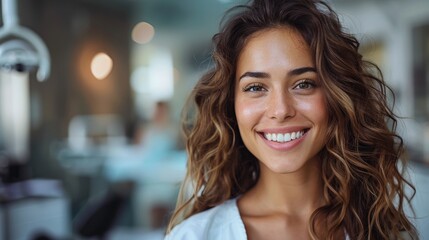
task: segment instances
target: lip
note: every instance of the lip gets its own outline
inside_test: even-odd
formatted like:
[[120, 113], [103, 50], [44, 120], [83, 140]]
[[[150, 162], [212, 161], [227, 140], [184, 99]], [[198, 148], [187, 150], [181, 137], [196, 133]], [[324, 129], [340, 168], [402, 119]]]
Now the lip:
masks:
[[269, 128], [258, 130], [256, 131], [259, 133], [283, 133], [281, 134], [288, 133], [302, 131], [307, 131], [311, 128], [309, 127], [302, 126], [298, 126], [296, 127], [278, 128]]
[[[258, 136], [259, 135], [266, 145], [275, 150], [280, 151], [287, 151], [291, 150], [300, 144], [306, 137], [308, 133], [308, 132], [312, 129], [308, 128], [298, 127], [300, 128], [275, 129], [266, 129], [263, 131], [258, 132]], [[304, 134], [301, 138], [293, 140], [288, 142], [284, 142], [280, 143], [280, 142], [269, 141], [269, 140], [265, 138], [264, 133], [285, 133], [297, 131], [303, 131], [301, 130], [305, 130]]]

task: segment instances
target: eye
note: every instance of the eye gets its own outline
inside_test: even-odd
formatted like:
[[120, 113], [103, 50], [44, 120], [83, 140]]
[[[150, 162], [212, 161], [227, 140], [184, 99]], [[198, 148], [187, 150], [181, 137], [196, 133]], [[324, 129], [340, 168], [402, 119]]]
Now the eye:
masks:
[[266, 90], [263, 86], [262, 84], [254, 83], [256, 84], [252, 84], [243, 88], [243, 91], [246, 92], [257, 92], [266, 91]]
[[305, 90], [306, 89], [310, 89], [316, 87], [316, 85], [313, 81], [308, 79], [305, 79], [300, 81], [295, 85], [294, 89], [301, 89]]

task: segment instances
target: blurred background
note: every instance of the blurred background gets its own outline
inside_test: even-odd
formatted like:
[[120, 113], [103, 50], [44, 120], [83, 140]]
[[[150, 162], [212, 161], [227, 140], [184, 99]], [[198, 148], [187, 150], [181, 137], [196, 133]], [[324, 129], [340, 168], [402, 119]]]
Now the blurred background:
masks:
[[[2, 16], [0, 30], [0, 239], [10, 240], [46, 239], [162, 239], [166, 223], [175, 204], [180, 182], [185, 173], [186, 157], [183, 138], [180, 133], [180, 112], [190, 91], [202, 73], [210, 67], [211, 37], [218, 29], [219, 23], [226, 9], [246, 1], [238, 0], [1, 0]], [[332, 7], [338, 12], [345, 27], [361, 41], [361, 51], [364, 57], [378, 64], [396, 95], [395, 110], [402, 118], [398, 127], [408, 149], [407, 155], [411, 160], [409, 177], [416, 186], [417, 194], [413, 201], [416, 216], [413, 220], [421, 233], [422, 239], [429, 239], [429, 102], [429, 0], [402, 1], [386, 0], [330, 0]]]

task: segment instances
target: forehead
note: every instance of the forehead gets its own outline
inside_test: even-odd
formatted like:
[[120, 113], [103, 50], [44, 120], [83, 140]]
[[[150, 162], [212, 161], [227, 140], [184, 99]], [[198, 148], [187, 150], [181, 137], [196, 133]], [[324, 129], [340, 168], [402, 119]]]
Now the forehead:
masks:
[[307, 44], [299, 31], [292, 27], [286, 26], [281, 26], [277, 27], [273, 27], [260, 30], [252, 34], [248, 37], [247, 38], [246, 43], [244, 47], [246, 47], [249, 42], [258, 41], [264, 41], [264, 39], [270, 38], [274, 36], [281, 37], [289, 41], [293, 44], [303, 45], [307, 45]]
[[242, 50], [239, 55], [237, 65], [237, 71], [243, 66], [263, 66], [268, 64], [299, 65], [313, 65], [310, 48], [300, 33], [295, 29], [288, 27], [280, 27], [276, 28], [271, 28], [259, 31], [249, 36]]

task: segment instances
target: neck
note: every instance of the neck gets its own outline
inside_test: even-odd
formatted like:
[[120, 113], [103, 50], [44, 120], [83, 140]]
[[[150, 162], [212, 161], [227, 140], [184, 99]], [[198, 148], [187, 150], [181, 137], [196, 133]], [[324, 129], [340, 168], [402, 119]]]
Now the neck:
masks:
[[259, 180], [255, 187], [251, 190], [251, 194], [269, 211], [283, 213], [289, 215], [298, 215], [302, 216], [307, 215], [311, 215], [314, 210], [322, 204], [323, 185], [321, 177], [320, 164], [311, 164], [313, 165], [304, 171], [282, 174], [274, 173], [261, 164], [261, 172]]

